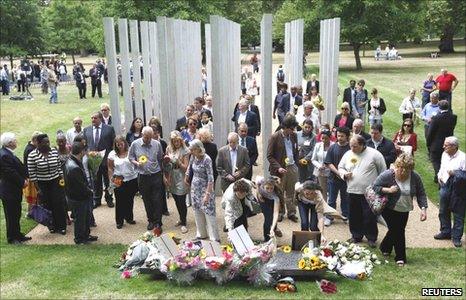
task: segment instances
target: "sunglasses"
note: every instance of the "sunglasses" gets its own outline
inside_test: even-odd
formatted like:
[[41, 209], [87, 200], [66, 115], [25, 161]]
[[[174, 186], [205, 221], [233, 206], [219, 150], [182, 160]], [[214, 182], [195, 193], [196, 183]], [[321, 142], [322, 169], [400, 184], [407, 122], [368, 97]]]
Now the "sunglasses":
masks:
[[350, 110], [347, 108], [340, 108], [343, 110]]
[[412, 125], [410, 124], [403, 124], [404, 127], [412, 127]]

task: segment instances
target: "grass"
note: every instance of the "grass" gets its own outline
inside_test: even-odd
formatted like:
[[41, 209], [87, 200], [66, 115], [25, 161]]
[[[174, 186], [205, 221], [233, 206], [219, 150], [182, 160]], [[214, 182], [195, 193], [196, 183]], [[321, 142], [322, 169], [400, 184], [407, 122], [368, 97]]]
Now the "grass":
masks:
[[[192, 286], [177, 286], [173, 283], [161, 280], [155, 281], [145, 274], [130, 280], [119, 279], [117, 270], [112, 266], [125, 249], [124, 245], [102, 245], [81, 247], [71, 246], [44, 246], [10, 247], [2, 246], [1, 272], [2, 298], [169, 298], [173, 299], [186, 298], [192, 299], [237, 298], [278, 298], [279, 294], [271, 288], [256, 288], [242, 282], [233, 282], [225, 286], [218, 286], [209, 281], [201, 281]], [[332, 275], [328, 277], [337, 283], [338, 293], [330, 298], [340, 299], [357, 298], [373, 299], [420, 298], [420, 292], [422, 287], [461, 287], [465, 289], [464, 279], [466, 275], [464, 265], [457, 263], [464, 259], [464, 251], [457, 249], [408, 249], [409, 264], [402, 271], [392, 263], [376, 267], [371, 280], [361, 282], [343, 279]], [[299, 281], [297, 284], [298, 294], [283, 294], [280, 298], [293, 298], [308, 299], [322, 296], [313, 281]]]
[[[193, 298], [276, 298], [280, 296], [271, 288], [255, 288], [240, 282], [234, 282], [225, 287], [220, 287], [210, 282], [202, 281], [191, 287], [180, 287], [165, 281], [153, 281], [148, 275], [129, 280], [118, 279], [118, 271], [112, 267], [127, 245], [92, 245], [84, 247], [61, 245], [52, 246], [44, 245], [14, 246], [6, 244], [3, 209], [0, 215], [0, 298]], [[365, 70], [353, 71], [354, 60], [350, 51], [341, 51], [341, 65], [339, 77], [339, 85], [341, 93], [350, 79], [365, 78], [367, 90], [377, 86], [388, 107], [388, 111], [384, 117], [385, 135], [391, 138], [402, 122], [397, 108], [411, 86], [418, 88], [428, 72], [438, 73], [440, 67], [446, 67], [459, 78], [460, 84], [454, 95], [454, 111], [459, 115], [456, 132], [461, 142], [461, 148], [466, 149], [465, 132], [465, 82], [464, 46], [456, 46], [458, 53], [435, 60], [423, 58], [435, 46], [430, 45], [422, 48], [398, 47], [402, 55], [407, 54], [402, 61], [390, 62], [374, 62], [372, 58], [362, 58]], [[421, 287], [462, 287], [465, 293], [465, 266], [466, 252], [462, 249], [408, 249], [408, 265], [401, 271], [392, 263], [375, 268], [371, 281], [359, 282], [329, 276], [337, 283], [339, 292], [330, 298], [420, 298]], [[17, 134], [19, 146], [15, 153], [20, 157], [33, 130], [45, 131], [51, 136], [59, 129], [66, 130], [72, 126], [71, 120], [78, 115], [84, 119], [84, 126], [90, 125], [90, 114], [98, 109], [101, 102], [109, 102], [108, 94], [101, 100], [91, 99], [84, 101], [78, 99], [76, 86], [64, 85], [58, 88], [59, 105], [49, 105], [47, 96], [41, 95], [37, 87], [31, 90], [37, 100], [26, 102], [9, 100], [2, 98], [0, 102], [1, 114], [0, 126], [1, 132], [12, 131]], [[422, 175], [430, 199], [437, 203], [437, 190], [432, 181], [433, 172], [431, 164], [427, 159], [423, 131], [421, 126], [417, 128], [419, 149], [416, 154], [416, 170]], [[299, 281], [297, 294], [283, 294], [280, 298], [309, 298], [322, 297], [314, 282]], [[318, 55], [312, 52], [308, 58], [310, 73], [317, 73]], [[33, 221], [21, 218], [22, 232], [27, 232], [36, 225]], [[282, 54], [274, 55], [274, 61], [281, 63]]]

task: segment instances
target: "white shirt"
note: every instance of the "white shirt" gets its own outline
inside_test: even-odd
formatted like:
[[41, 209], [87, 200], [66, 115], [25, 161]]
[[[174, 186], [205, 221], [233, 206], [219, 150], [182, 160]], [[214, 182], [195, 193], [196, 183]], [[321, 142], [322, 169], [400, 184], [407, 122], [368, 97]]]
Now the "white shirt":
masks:
[[247, 110], [243, 113], [244, 112], [240, 112], [238, 119], [238, 123], [237, 121], [238, 124], [243, 122], [244, 123], [246, 122]]
[[81, 132], [77, 132], [75, 128], [73, 127], [68, 130], [67, 129], [66, 136], [67, 144], [72, 145], [75, 137], [83, 131], [81, 129]]
[[136, 171], [134, 164], [133, 164], [129, 161], [128, 154], [126, 157], [122, 158], [119, 157], [113, 149], [108, 155], [108, 159], [113, 161], [114, 165], [114, 175], [121, 176], [123, 176], [123, 181], [126, 182], [131, 180], [137, 178], [138, 174]]
[[438, 179], [442, 181], [445, 184], [448, 180], [450, 176], [447, 171], [454, 170], [466, 170], [465, 153], [460, 150], [459, 150], [452, 156], [449, 155], [445, 152], [442, 153], [440, 171], [439, 169], [438, 175]]
[[107, 117], [103, 116], [103, 120], [106, 125], [108, 125], [109, 120], [110, 116], [109, 114], [109, 117], [105, 118]]
[[96, 134], [96, 128], [99, 128], [99, 142], [100, 140], [102, 128], [102, 124], [98, 126], [93, 126], [93, 135], [92, 137], [95, 143], [96, 138], [95, 140]]
[[416, 110], [414, 109], [419, 109], [421, 108], [421, 104], [418, 98], [411, 99], [410, 97], [406, 97], [402, 102], [399, 108], [399, 112], [403, 114], [412, 113]]
[[290, 111], [293, 115], [295, 111], [294, 108], [296, 94], [295, 96], [292, 96], [290, 93], [290, 106], [289, 113]]
[[237, 149], [232, 149], [230, 146], [229, 150], [231, 163], [232, 169], [233, 174], [236, 170], [237, 156]]

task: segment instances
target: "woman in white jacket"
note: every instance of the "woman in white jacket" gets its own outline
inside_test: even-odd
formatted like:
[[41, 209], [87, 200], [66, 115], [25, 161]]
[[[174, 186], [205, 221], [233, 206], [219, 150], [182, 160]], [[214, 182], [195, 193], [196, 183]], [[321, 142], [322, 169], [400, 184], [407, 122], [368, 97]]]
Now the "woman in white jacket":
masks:
[[330, 141], [331, 131], [325, 128], [321, 130], [321, 139], [323, 140], [315, 145], [311, 159], [311, 161], [314, 166], [314, 170], [313, 175], [317, 177], [322, 190], [322, 195], [325, 201], [327, 201], [327, 180], [330, 174], [330, 169], [323, 163], [329, 147], [334, 143]]

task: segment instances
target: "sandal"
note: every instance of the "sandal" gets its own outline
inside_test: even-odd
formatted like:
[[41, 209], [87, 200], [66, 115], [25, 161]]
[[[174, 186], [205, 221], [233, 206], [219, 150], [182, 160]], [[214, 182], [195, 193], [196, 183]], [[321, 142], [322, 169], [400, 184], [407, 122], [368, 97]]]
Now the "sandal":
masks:
[[400, 267], [404, 267], [405, 263], [404, 261], [400, 260], [401, 261], [396, 261], [397, 266]]

